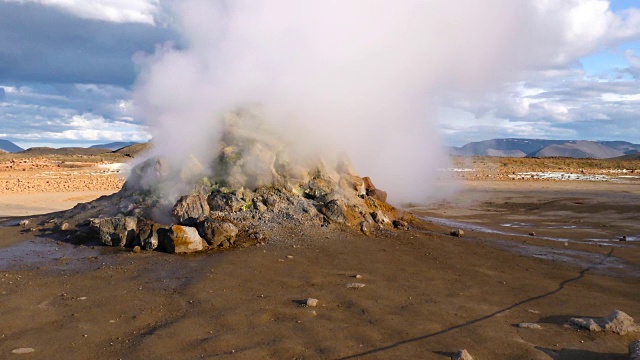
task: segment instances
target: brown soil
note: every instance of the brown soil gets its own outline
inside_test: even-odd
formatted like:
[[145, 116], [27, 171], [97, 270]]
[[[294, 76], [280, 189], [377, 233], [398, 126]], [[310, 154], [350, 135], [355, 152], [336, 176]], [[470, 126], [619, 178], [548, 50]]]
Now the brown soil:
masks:
[[[478, 359], [626, 359], [627, 345], [640, 334], [619, 335], [578, 331], [562, 326], [570, 316], [604, 316], [617, 308], [640, 320], [640, 241], [614, 242], [616, 234], [640, 235], [637, 223], [640, 188], [633, 184], [576, 182], [467, 181], [463, 190], [449, 201], [413, 209], [416, 215], [432, 217], [431, 221], [417, 220], [409, 231], [388, 230], [371, 237], [333, 227], [286, 228], [265, 245], [227, 251], [182, 256], [143, 251], [139, 253], [100, 246], [77, 246], [64, 242], [64, 234], [28, 232], [15, 225], [19, 219], [6, 219], [0, 230], [0, 357], [43, 359], [126, 358], [339, 359], [446, 359], [463, 347]], [[467, 223], [465, 238], [449, 237], [450, 225], [442, 226], [435, 217]], [[538, 322], [543, 330], [517, 328], [519, 322]], [[318, 307], [302, 307], [300, 301], [310, 297], [319, 299]], [[35, 348], [32, 354], [12, 355], [11, 350], [23, 347]], [[504, 227], [504, 223], [526, 222], [524, 227]], [[366, 284], [362, 289], [347, 288], [353, 282]]]

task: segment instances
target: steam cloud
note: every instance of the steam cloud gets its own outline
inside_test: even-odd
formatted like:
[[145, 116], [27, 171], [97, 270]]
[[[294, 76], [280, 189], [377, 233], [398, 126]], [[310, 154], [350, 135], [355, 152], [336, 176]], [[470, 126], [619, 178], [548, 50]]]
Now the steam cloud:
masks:
[[355, 0], [296, 1], [292, 0], [245, 0], [223, 1], [190, 0], [176, 3], [173, 9], [186, 45], [182, 50], [166, 44], [142, 61], [143, 69], [135, 90], [135, 101], [145, 122], [152, 129], [158, 154], [178, 165], [192, 155], [205, 164], [216, 156], [225, 113], [248, 104], [261, 104], [271, 125], [286, 136], [300, 153], [313, 155], [347, 152], [360, 175], [371, 176], [379, 187], [388, 190], [392, 202], [416, 201], [427, 195], [439, 168], [446, 167], [446, 157], [435, 117], [435, 108], [442, 99], [480, 96], [484, 91], [497, 89], [502, 81], [512, 79], [525, 69], [542, 64], [561, 64], [571, 58], [560, 49], [568, 49], [560, 22], [551, 27], [545, 20], [565, 2], [547, 1], [540, 7], [534, 1], [490, 0], [481, 1]]

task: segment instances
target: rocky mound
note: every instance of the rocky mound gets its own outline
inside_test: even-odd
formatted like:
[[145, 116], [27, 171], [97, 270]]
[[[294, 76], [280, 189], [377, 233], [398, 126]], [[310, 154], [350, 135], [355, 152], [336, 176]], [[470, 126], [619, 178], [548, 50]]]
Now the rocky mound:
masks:
[[319, 159], [303, 159], [288, 149], [288, 144], [280, 139], [275, 131], [266, 127], [254, 113], [246, 112], [226, 115], [225, 128], [216, 157], [205, 167], [193, 156], [189, 161], [176, 165], [163, 158], [150, 158], [134, 168], [120, 192], [89, 203], [81, 204], [61, 215], [55, 222], [66, 228], [75, 228], [71, 238], [80, 243], [99, 238], [102, 243], [110, 246], [133, 247], [170, 252], [190, 252], [266, 241], [270, 235], [283, 227], [333, 226], [346, 231], [355, 230], [368, 234], [386, 228], [406, 229], [411, 216], [401, 212], [386, 202], [387, 194], [374, 186], [370, 178], [357, 176], [345, 157], [330, 162]]

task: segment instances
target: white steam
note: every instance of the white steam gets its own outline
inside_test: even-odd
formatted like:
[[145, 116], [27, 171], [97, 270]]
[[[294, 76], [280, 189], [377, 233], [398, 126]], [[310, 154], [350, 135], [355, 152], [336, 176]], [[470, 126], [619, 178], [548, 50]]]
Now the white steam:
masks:
[[[532, 6], [536, 1], [490, 0], [479, 1], [419, 0], [343, 0], [307, 1], [285, 0], [243, 0], [223, 1], [190, 0], [176, 2], [174, 10], [187, 47], [179, 50], [167, 44], [143, 61], [143, 72], [137, 84], [135, 99], [144, 121], [152, 128], [157, 152], [176, 165], [193, 155], [205, 164], [216, 156], [223, 123], [222, 115], [241, 106], [257, 103], [264, 107], [271, 125], [286, 135], [300, 153], [317, 154], [348, 153], [361, 176], [370, 176], [376, 185], [388, 191], [392, 202], [419, 201], [427, 196], [438, 168], [446, 168], [446, 157], [434, 112], [437, 100], [457, 96], [472, 97], [492, 89], [531, 65], [530, 60], [543, 55], [550, 62], [564, 62], [559, 49], [567, 43], [557, 39], [564, 27], [551, 28], [543, 20], [554, 7]], [[554, 41], [547, 48], [523, 43], [541, 41], [536, 34]]]

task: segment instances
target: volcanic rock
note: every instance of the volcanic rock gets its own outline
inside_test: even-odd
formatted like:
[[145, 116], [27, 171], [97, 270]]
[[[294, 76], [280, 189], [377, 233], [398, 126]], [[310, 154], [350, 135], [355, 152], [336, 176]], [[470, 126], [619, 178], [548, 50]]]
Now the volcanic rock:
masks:
[[460, 229], [455, 229], [457, 230], [451, 230], [450, 233], [451, 236], [460, 237], [464, 237], [464, 231]]
[[371, 197], [382, 202], [386, 202], [387, 198], [387, 194], [386, 192], [376, 188], [373, 183], [369, 177], [364, 177], [363, 179], [366, 192], [366, 195]]
[[218, 247], [225, 241], [229, 244], [233, 244], [238, 233], [238, 228], [233, 224], [229, 222], [216, 220], [214, 219], [208, 218], [198, 224], [198, 233], [206, 242], [209, 246]]
[[307, 183], [307, 188], [304, 192], [305, 197], [312, 199], [320, 199], [328, 195], [334, 191], [337, 184], [330, 179], [321, 179], [312, 179]]
[[375, 223], [382, 225], [385, 225], [391, 223], [389, 219], [382, 211], [378, 210], [379, 211], [371, 212], [370, 214]]
[[628, 345], [629, 352], [629, 360], [640, 360], [640, 340], [637, 340]]
[[109, 246], [117, 246], [122, 247], [133, 244], [136, 238], [137, 224], [137, 218], [133, 217], [127, 217], [121, 215], [114, 217], [100, 219], [99, 226], [99, 233], [102, 243]]
[[193, 226], [205, 218], [209, 214], [210, 210], [209, 206], [207, 202], [207, 197], [203, 195], [187, 195], [181, 197], [175, 205], [172, 212], [181, 225], [186, 225]]
[[336, 223], [345, 224], [347, 223], [347, 211], [346, 206], [344, 202], [340, 200], [331, 200], [323, 206], [319, 211], [324, 215], [331, 221]]
[[567, 324], [573, 327], [586, 329], [597, 332], [601, 331], [617, 333], [617, 334], [624, 335], [630, 332], [640, 331], [640, 326], [634, 322], [634, 319], [625, 313], [619, 310], [615, 310], [607, 316], [602, 318], [591, 318], [587, 317], [579, 318], [570, 318]]
[[234, 194], [226, 193], [214, 193], [209, 196], [207, 201], [211, 211], [226, 212], [237, 212], [241, 210], [245, 207], [246, 203]]
[[188, 253], [203, 250], [204, 248], [205, 241], [200, 237], [196, 228], [178, 225], [172, 225], [168, 232], [168, 239], [163, 240], [163, 248], [170, 253]]
[[457, 352], [450, 358], [453, 360], [473, 360], [473, 358], [466, 349], [462, 349]]
[[401, 230], [407, 230], [409, 229], [409, 225], [406, 221], [397, 219], [395, 221], [394, 219], [392, 223], [394, 227], [395, 228]]

